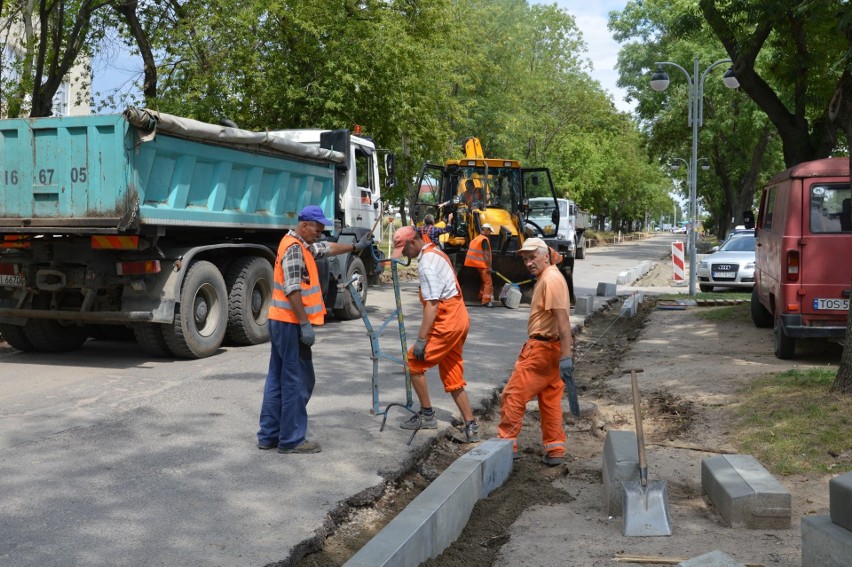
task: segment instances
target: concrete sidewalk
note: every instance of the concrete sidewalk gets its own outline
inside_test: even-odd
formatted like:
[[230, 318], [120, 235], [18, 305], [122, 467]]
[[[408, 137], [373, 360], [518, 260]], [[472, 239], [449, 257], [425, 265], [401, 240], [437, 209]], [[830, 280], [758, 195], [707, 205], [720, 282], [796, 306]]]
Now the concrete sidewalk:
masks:
[[[432, 437], [443, 435], [457, 409], [433, 370], [427, 376], [441, 428], [418, 432], [410, 446], [406, 444], [410, 434], [396, 425], [409, 413], [392, 408], [385, 431], [379, 431], [382, 419], [372, 414], [370, 343], [362, 321], [331, 322], [318, 331], [313, 353], [318, 380], [309, 408], [309, 437], [322, 443], [323, 452], [312, 455], [284, 455], [255, 449], [255, 433], [269, 353], [268, 344], [222, 350], [213, 366], [203, 361], [152, 361], [115, 351], [121, 363], [92, 370], [107, 377], [116, 391], [104, 395], [113, 402], [84, 419], [74, 415], [21, 415], [0, 403], [0, 565], [17, 566], [267, 565], [300, 555], [323, 540], [331, 518], [338, 509], [372, 500], [387, 481], [406, 471], [429, 448]], [[527, 306], [517, 309], [469, 307], [472, 325], [465, 351], [467, 390], [475, 409], [489, 403], [509, 375], [526, 333]], [[654, 239], [592, 251], [581, 263], [599, 261], [596, 279], [615, 283], [617, 275], [644, 259], [657, 260], [664, 256], [670, 240]], [[402, 367], [384, 360], [379, 366], [379, 406], [406, 402]], [[390, 286], [370, 288], [368, 302], [372, 325], [379, 327], [395, 306]], [[409, 338], [421, 321], [416, 283], [404, 283], [401, 290]], [[38, 356], [22, 354], [4, 360], [0, 372], [40, 373]], [[150, 396], [124, 396], [121, 380], [151, 380]], [[65, 365], [93, 365], [93, 351], [85, 348], [58, 358]], [[395, 324], [383, 334], [382, 348], [399, 354]], [[153, 378], [154, 371], [166, 371], [182, 378], [166, 384]], [[582, 325], [584, 318], [572, 316], [574, 326]], [[610, 298], [595, 298], [598, 308]]]

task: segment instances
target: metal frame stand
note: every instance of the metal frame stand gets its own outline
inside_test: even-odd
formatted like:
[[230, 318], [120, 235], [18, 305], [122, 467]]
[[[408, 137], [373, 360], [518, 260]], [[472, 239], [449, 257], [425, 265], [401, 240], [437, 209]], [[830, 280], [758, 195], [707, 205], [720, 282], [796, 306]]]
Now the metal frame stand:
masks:
[[[406, 258], [406, 262], [397, 259], [387, 258], [376, 258], [376, 262], [390, 263], [396, 307], [378, 329], [374, 328], [363, 304], [353, 285], [355, 278], [349, 280], [346, 284], [366, 327], [371, 346], [372, 372], [371, 382], [372, 392], [372, 414], [384, 416], [380, 430], [384, 429], [388, 411], [393, 406], [398, 406], [418, 416], [420, 415], [411, 408], [413, 404], [411, 377], [408, 361], [408, 351], [399, 285], [398, 264], [405, 266], [410, 265], [410, 259]], [[403, 366], [405, 377], [406, 400], [405, 405], [398, 403], [391, 403], [386, 406], [383, 412], [380, 408], [379, 394], [378, 371], [380, 359], [387, 359]], [[395, 316], [398, 325], [399, 335], [402, 354], [401, 358], [390, 354], [381, 349], [379, 337], [393, 320]], [[413, 430], [407, 444], [410, 444], [418, 429]]]

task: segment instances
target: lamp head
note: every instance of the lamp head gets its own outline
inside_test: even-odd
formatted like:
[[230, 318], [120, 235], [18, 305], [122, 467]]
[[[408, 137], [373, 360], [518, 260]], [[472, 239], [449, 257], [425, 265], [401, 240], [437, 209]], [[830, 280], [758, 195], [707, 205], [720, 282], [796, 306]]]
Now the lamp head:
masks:
[[668, 74], [663, 71], [662, 66], [658, 65], [656, 70], [653, 74], [651, 78], [650, 85], [652, 89], [659, 92], [665, 90], [668, 86], [670, 81]]
[[674, 161], [670, 163], [670, 165], [671, 169], [675, 170], [679, 169], [680, 165], [679, 162], [675, 161]]
[[734, 73], [732, 65], [726, 72], [723, 77], [723, 82], [727, 88], [735, 89], [741, 85], [740, 84]]

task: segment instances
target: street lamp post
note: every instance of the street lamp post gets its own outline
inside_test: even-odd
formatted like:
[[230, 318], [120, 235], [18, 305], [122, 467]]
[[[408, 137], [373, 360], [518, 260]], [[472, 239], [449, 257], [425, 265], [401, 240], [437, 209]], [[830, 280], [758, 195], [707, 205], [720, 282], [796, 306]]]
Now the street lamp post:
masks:
[[[703, 93], [705, 78], [712, 69], [722, 64], [731, 63], [731, 59], [723, 59], [715, 62], [706, 68], [699, 77], [699, 57], [694, 58], [694, 70], [692, 75], [680, 65], [672, 62], [655, 62], [657, 69], [651, 79], [651, 87], [657, 91], [665, 90], [670, 83], [668, 74], [663, 71], [662, 66], [667, 65], [675, 67], [683, 73], [687, 79], [689, 98], [688, 123], [692, 128], [692, 148], [691, 159], [688, 169], [690, 200], [690, 213], [691, 231], [695, 231], [697, 227], [697, 191], [698, 129], [703, 123]], [[689, 295], [695, 295], [696, 279], [696, 242], [693, 234], [689, 242], [690, 271], [689, 284]], [[731, 67], [723, 77], [724, 84], [730, 88], [737, 88], [739, 84]]]
[[[691, 163], [683, 158], [673, 157], [669, 166], [673, 169], [679, 169], [681, 161], [687, 167], [687, 186], [691, 199], [693, 195], [692, 184], [697, 181], [697, 176], [693, 179], [693, 172]], [[697, 224], [698, 213], [691, 214], [691, 219], [690, 233], [687, 237], [687, 246], [691, 248], [690, 244], [695, 238], [695, 230]], [[696, 163], [701, 163], [701, 170], [709, 170], [710, 167], [708, 158], [703, 157], [698, 159]]]

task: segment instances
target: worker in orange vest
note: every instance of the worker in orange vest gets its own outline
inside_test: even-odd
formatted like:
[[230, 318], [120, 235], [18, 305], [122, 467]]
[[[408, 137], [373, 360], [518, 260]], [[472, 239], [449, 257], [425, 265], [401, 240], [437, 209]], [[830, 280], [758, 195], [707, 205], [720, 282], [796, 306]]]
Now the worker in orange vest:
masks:
[[490, 224], [486, 223], [481, 226], [480, 234], [471, 241], [465, 258], [464, 265], [478, 270], [481, 281], [481, 285], [479, 293], [479, 298], [482, 306], [489, 308], [493, 307], [492, 297], [493, 291], [493, 285], [491, 276], [492, 270], [492, 257], [489, 236], [493, 233], [493, 229]]
[[315, 340], [314, 326], [323, 326], [325, 312], [318, 269], [314, 258], [348, 253], [357, 254], [372, 245], [372, 233], [368, 232], [355, 243], [340, 243], [317, 240], [325, 228], [334, 224], [317, 205], [309, 205], [299, 211], [297, 228], [288, 232], [280, 242], [273, 272], [274, 282], [268, 320], [271, 353], [260, 416], [257, 447], [263, 451], [277, 447], [279, 453], [317, 453], [321, 451], [319, 443], [307, 440], [307, 404], [311, 397], [315, 382], [315, 377], [310, 348]]

